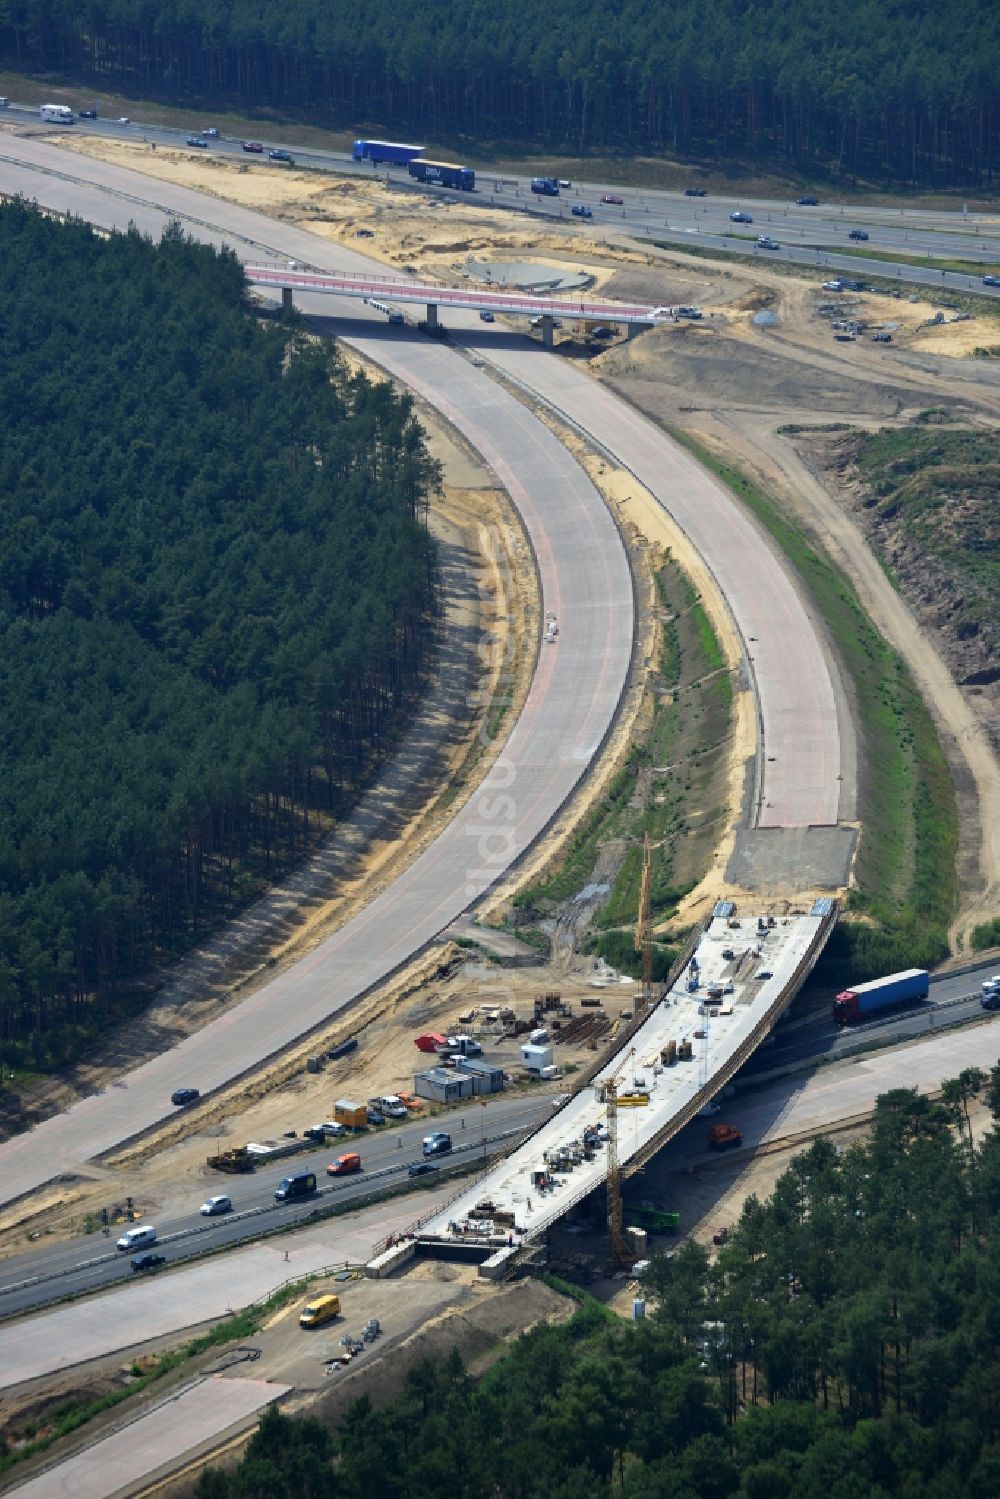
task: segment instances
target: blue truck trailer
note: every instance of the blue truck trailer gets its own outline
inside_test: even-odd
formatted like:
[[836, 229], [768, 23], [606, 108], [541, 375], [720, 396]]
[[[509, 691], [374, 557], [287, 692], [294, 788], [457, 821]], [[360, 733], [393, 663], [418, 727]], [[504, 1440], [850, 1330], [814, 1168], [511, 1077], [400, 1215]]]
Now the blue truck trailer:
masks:
[[549, 196], [559, 196], [559, 184], [556, 178], [550, 177], [535, 177], [531, 179], [530, 186], [532, 193]]
[[423, 154], [426, 147], [402, 143], [377, 140], [361, 139], [353, 142], [352, 157], [355, 161], [369, 161], [373, 164], [388, 163], [405, 165]]
[[457, 164], [415, 159], [408, 163], [408, 174], [419, 181], [463, 191], [473, 191], [475, 187], [475, 170]]
[[850, 1024], [867, 1018], [882, 1010], [898, 1004], [927, 998], [929, 993], [929, 976], [927, 970], [911, 969], [855, 986], [838, 994], [833, 1002], [833, 1019], [840, 1024]]

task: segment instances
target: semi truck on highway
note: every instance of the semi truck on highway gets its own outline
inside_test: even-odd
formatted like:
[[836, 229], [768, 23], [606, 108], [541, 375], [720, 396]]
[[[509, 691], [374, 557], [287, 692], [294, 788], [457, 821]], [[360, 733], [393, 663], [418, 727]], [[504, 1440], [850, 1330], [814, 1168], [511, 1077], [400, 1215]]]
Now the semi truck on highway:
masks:
[[419, 181], [464, 191], [473, 191], [475, 187], [475, 171], [467, 167], [451, 163], [434, 162], [421, 159], [408, 161], [408, 174]]
[[855, 986], [838, 994], [833, 1003], [833, 1019], [840, 1024], [849, 1024], [865, 1019], [886, 1008], [911, 1001], [927, 998], [929, 993], [929, 978], [927, 970], [911, 969]]
[[368, 160], [374, 165], [389, 163], [405, 165], [423, 153], [425, 147], [402, 143], [362, 139], [354, 141], [352, 151], [352, 159], [356, 161]]
[[536, 194], [550, 196], [559, 196], [559, 185], [557, 179], [550, 177], [533, 177], [530, 183], [531, 192]]

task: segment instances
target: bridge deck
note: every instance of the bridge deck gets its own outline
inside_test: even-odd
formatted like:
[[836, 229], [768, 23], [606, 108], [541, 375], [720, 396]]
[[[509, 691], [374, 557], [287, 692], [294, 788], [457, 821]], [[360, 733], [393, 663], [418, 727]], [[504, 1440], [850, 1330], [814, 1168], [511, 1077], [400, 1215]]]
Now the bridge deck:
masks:
[[670, 309], [598, 299], [531, 295], [502, 289], [454, 288], [407, 278], [349, 273], [319, 273], [298, 268], [248, 263], [244, 267], [248, 282], [258, 286], [370, 299], [454, 307], [472, 311], [490, 311], [496, 314], [549, 315], [560, 318], [608, 323], [656, 323], [670, 316]]
[[[825, 943], [836, 914], [778, 917], [775, 927], [759, 933], [756, 914], [740, 914], [737, 927], [715, 916], [702, 935], [696, 951], [702, 981], [696, 994], [687, 992], [688, 968], [614, 1058], [596, 1073], [595, 1084], [626, 1067], [619, 1084], [619, 1094], [648, 1089], [648, 1106], [619, 1108], [618, 1149], [624, 1175], [636, 1169], [700, 1110], [766, 1036], [801, 984]], [[606, 1110], [592, 1082], [573, 1095], [515, 1151], [419, 1227], [419, 1238], [469, 1242], [490, 1239], [492, 1214], [476, 1210], [485, 1201], [515, 1217], [519, 1242], [535, 1238], [604, 1180], [607, 1167], [606, 1144], [600, 1143], [592, 1161], [581, 1160], [570, 1169], [548, 1173], [553, 1186], [539, 1192], [533, 1174], [546, 1169], [546, 1156], [579, 1141], [585, 1126], [606, 1125]], [[732, 982], [734, 993], [724, 996], [720, 1014], [710, 1019], [700, 1012], [707, 987]], [[661, 1064], [661, 1048], [686, 1038], [693, 1042], [693, 1058], [668, 1067]], [[731, 961], [721, 955], [730, 947], [735, 955]], [[506, 1241], [507, 1228], [495, 1236]]]

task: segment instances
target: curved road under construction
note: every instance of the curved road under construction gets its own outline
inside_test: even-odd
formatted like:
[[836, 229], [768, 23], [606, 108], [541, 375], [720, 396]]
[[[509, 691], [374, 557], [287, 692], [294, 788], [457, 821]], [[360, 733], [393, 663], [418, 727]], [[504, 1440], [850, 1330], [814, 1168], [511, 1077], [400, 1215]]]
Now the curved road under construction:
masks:
[[[580, 467], [538, 419], [480, 368], [407, 329], [392, 328], [365, 307], [367, 323], [354, 321], [340, 336], [437, 407], [489, 462], [521, 513], [535, 550], [543, 604], [558, 617], [561, 634], [553, 649], [541, 645], [527, 702], [493, 771], [447, 829], [394, 884], [312, 953], [210, 1026], [93, 1097], [0, 1148], [2, 1200], [13, 1199], [146, 1130], [170, 1114], [170, 1091], [183, 1082], [209, 1092], [240, 1076], [352, 1003], [418, 952], [500, 876], [551, 822], [600, 748], [614, 718], [626, 680], [633, 643], [633, 596], [625, 550], [603, 501]], [[838, 710], [830, 674], [807, 611], [767, 541], [727, 494], [664, 436], [609, 392], [539, 350], [526, 350], [507, 335], [489, 344], [489, 357], [520, 383], [554, 405], [643, 481], [688, 534], [716, 575], [744, 640], [755, 640], [744, 666], [759, 705], [762, 736], [748, 821], [763, 830], [834, 828], [840, 811], [842, 745], [849, 744], [850, 727]], [[20, 194], [111, 228], [131, 223], [156, 237], [171, 216], [200, 238], [233, 245], [246, 260], [279, 254], [321, 271], [373, 275], [373, 263], [322, 239], [244, 209], [30, 140], [7, 138], [0, 153], [0, 191]], [[774, 988], [749, 968], [738, 976], [750, 986], [734, 1011], [753, 1015], [753, 1024], [732, 1024], [715, 1073], [765, 1035], [794, 978], [816, 955], [828, 920], [815, 918], [813, 937], [775, 970]], [[358, 319], [358, 305], [320, 296], [301, 299], [306, 309]], [[462, 336], [468, 344], [478, 333], [470, 321]]]

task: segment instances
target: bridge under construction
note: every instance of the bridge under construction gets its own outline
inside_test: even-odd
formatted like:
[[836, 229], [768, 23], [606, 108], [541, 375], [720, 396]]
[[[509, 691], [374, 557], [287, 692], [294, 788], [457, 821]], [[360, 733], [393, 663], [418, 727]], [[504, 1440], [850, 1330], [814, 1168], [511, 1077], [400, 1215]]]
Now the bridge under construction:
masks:
[[[675, 966], [672, 983], [647, 1006], [637, 999], [635, 1016], [616, 1040], [616, 1049], [513, 1150], [433, 1216], [415, 1226], [410, 1243], [391, 1249], [374, 1262], [375, 1273], [387, 1273], [414, 1253], [481, 1261], [481, 1274], [499, 1276], [578, 1202], [609, 1181], [609, 1152], [615, 1152], [621, 1178], [633, 1174], [707, 1106], [770, 1033], [819, 958], [837, 918], [836, 902], [824, 897], [805, 910], [775, 916], [721, 902]], [[609, 1119], [609, 1091], [617, 1106]]]

